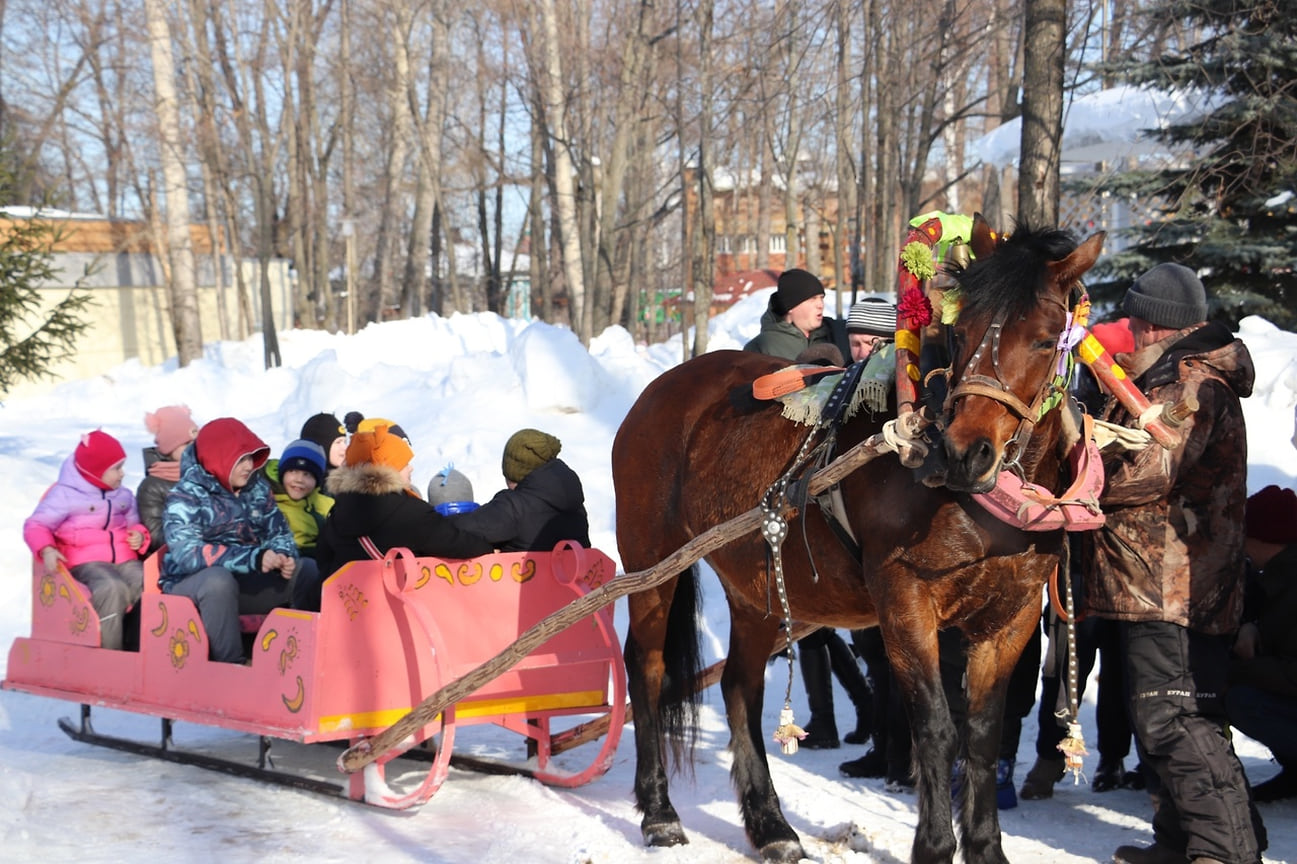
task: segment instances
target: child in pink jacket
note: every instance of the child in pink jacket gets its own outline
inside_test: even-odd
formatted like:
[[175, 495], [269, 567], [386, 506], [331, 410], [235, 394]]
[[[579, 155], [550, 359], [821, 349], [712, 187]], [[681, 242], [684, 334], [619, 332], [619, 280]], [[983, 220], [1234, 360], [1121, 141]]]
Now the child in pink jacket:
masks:
[[101, 647], [117, 650], [123, 649], [123, 616], [141, 598], [143, 578], [140, 550], [149, 548], [149, 532], [141, 522], [133, 493], [123, 485], [125, 453], [119, 441], [98, 429], [83, 436], [73, 454], [62, 465], [57, 481], [47, 490], [23, 527], [24, 540], [52, 575], [62, 560], [73, 577], [89, 589], [93, 606], [100, 618]]

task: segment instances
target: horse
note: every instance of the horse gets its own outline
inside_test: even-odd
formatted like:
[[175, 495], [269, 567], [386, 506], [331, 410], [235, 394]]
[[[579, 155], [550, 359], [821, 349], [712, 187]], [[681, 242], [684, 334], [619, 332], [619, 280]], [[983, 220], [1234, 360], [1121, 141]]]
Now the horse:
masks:
[[[1026, 532], [990, 516], [971, 496], [993, 488], [1001, 468], [1013, 468], [1029, 481], [1054, 490], [1064, 478], [1067, 438], [1060, 410], [1040, 410], [1060, 387], [1056, 374], [1080, 278], [1100, 254], [1102, 233], [1079, 243], [1068, 232], [1019, 226], [1006, 240], [977, 218], [971, 243], [976, 260], [951, 272], [964, 296], [962, 310], [950, 333], [951, 360], [939, 439], [947, 460], [945, 486], [929, 487], [889, 454], [867, 463], [839, 482], [847, 524], [860, 547], [853, 555], [818, 508], [803, 506], [780, 550], [782, 581], [774, 577], [776, 558], [756, 531], [724, 546], [706, 559], [721, 581], [732, 620], [721, 686], [731, 737], [732, 775], [748, 840], [766, 861], [795, 862], [806, 854], [781, 809], [770, 775], [761, 726], [765, 667], [784, 621], [778, 594], [785, 590], [792, 621], [849, 629], [879, 626], [911, 721], [919, 812], [912, 861], [951, 861], [958, 845], [952, 823], [952, 767], [960, 755], [965, 772], [958, 815], [963, 855], [970, 864], [1003, 861], [993, 777], [1009, 672], [1039, 622], [1041, 588], [1060, 560], [1064, 531]], [[612, 451], [618, 549], [626, 572], [649, 567], [703, 532], [755, 506], [796, 460], [809, 432], [783, 418], [778, 405], [752, 397], [753, 380], [788, 365], [780, 359], [744, 351], [718, 351], [698, 356], [664, 373], [644, 389], [619, 428]], [[669, 846], [689, 842], [668, 794], [667, 755], [677, 768], [690, 766], [699, 695], [697, 564], [629, 598], [629, 627], [624, 647], [636, 740], [635, 797], [646, 845]], [[962, 730], [956, 728], [941, 684], [938, 631], [961, 630], [967, 645], [966, 712]], [[836, 434], [842, 451], [880, 430], [888, 412], [861, 412], [841, 426]]]

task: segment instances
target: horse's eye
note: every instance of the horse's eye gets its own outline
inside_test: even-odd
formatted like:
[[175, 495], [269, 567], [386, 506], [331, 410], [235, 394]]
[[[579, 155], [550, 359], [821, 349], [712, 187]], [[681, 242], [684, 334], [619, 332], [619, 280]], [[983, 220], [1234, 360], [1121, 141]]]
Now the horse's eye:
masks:
[[1057, 341], [1053, 339], [1042, 339], [1034, 343], [1033, 350], [1040, 351], [1048, 351], [1052, 352], [1057, 346]]

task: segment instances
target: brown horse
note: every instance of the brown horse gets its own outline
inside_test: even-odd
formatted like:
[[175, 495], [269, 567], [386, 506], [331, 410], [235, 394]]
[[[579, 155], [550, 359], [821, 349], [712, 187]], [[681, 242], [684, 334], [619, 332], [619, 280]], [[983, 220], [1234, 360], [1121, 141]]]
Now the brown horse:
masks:
[[[871, 461], [840, 483], [850, 528], [860, 543], [860, 559], [850, 555], [813, 504], [791, 522], [782, 550], [782, 569], [793, 620], [843, 628], [879, 626], [911, 719], [920, 815], [911, 857], [917, 862], [951, 861], [957, 846], [952, 824], [951, 774], [957, 754], [965, 759], [964, 797], [959, 813], [961, 840], [967, 862], [1003, 862], [993, 778], [1009, 672], [1039, 620], [1041, 587], [1058, 562], [1064, 532], [1027, 533], [990, 518], [969, 495], [993, 487], [1001, 467], [1018, 465], [1027, 480], [1058, 490], [1065, 448], [1058, 410], [1041, 413], [1041, 402], [1051, 391], [1071, 297], [1102, 247], [1102, 234], [1079, 245], [1066, 232], [1019, 229], [997, 244], [980, 218], [974, 230], [975, 263], [954, 275], [963, 291], [963, 310], [953, 330], [953, 359], [943, 438], [949, 466], [945, 488], [927, 488], [891, 454]], [[751, 398], [753, 379], [787, 365], [782, 360], [747, 352], [719, 351], [696, 358], [664, 373], [644, 390], [619, 429], [612, 451], [619, 552], [627, 572], [647, 568], [701, 533], [755, 506], [793, 462], [809, 431], [782, 418], [779, 407]], [[678, 758], [687, 755], [696, 717], [699, 656], [694, 568], [629, 599], [629, 631], [625, 645], [637, 751], [635, 793], [647, 845], [674, 845], [688, 842], [668, 795], [664, 745]], [[721, 683], [731, 733], [732, 773], [748, 838], [765, 860], [797, 861], [805, 852], [782, 813], [768, 769], [761, 720], [766, 664], [782, 620], [772, 557], [763, 538], [753, 532], [707, 557], [724, 587], [732, 618], [728, 658]], [[941, 683], [937, 634], [955, 627], [967, 637], [967, 713], [963, 729], [955, 728]], [[861, 413], [837, 434], [842, 451], [879, 430], [884, 418]]]

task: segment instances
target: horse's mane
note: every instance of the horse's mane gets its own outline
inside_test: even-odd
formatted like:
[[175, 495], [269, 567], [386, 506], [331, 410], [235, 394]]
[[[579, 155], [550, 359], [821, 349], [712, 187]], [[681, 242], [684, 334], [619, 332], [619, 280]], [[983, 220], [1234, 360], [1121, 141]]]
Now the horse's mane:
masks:
[[951, 272], [963, 291], [963, 306], [961, 314], [976, 317], [1004, 310], [1012, 317], [1028, 314], [1036, 307], [1040, 290], [1047, 285], [1046, 266], [1064, 258], [1078, 247], [1077, 241], [1071, 232], [1061, 229], [1039, 230], [1020, 223], [1009, 236], [998, 244], [994, 254], [974, 261], [965, 268], [953, 268]]

